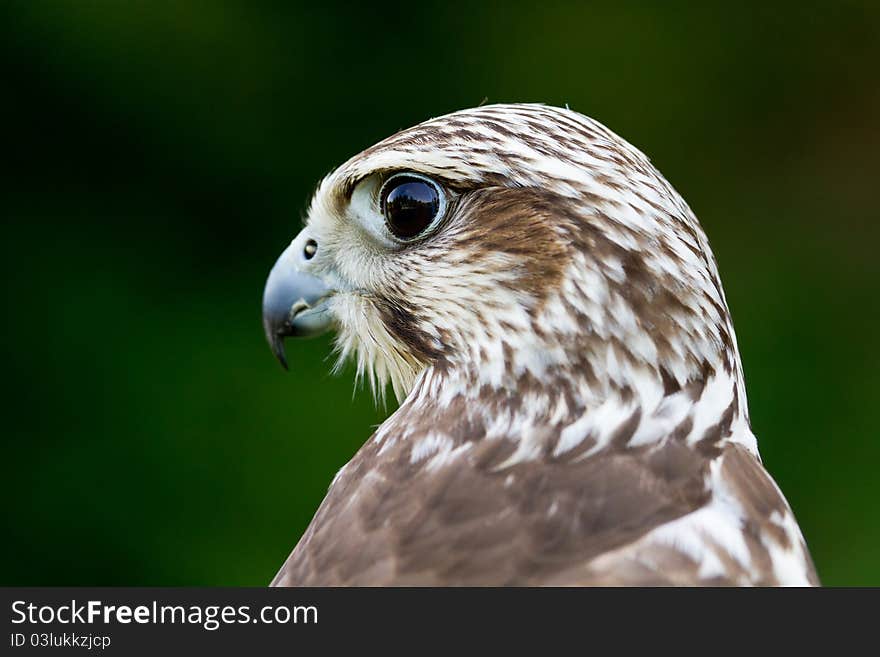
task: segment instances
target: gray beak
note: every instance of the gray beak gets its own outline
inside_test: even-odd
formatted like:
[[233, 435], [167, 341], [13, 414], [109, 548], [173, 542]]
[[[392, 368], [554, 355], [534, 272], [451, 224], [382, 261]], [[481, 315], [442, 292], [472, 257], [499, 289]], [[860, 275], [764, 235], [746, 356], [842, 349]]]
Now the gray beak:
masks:
[[321, 279], [296, 268], [296, 260], [302, 255], [296, 252], [300, 246], [298, 238], [280, 257], [269, 274], [263, 296], [262, 319], [266, 337], [272, 351], [283, 367], [287, 369], [284, 347], [284, 339], [289, 336], [298, 337], [311, 337], [326, 332], [334, 322], [327, 302], [333, 291]]

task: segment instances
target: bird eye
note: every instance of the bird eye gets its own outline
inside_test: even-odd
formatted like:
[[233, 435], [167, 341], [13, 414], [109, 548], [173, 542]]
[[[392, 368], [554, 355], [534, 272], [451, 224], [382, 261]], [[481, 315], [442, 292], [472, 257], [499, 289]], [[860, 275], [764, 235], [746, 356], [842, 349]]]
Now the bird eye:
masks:
[[390, 178], [383, 187], [380, 196], [382, 213], [388, 228], [395, 237], [404, 240], [415, 238], [429, 228], [440, 213], [443, 200], [438, 186], [430, 180], [406, 174], [402, 174]]

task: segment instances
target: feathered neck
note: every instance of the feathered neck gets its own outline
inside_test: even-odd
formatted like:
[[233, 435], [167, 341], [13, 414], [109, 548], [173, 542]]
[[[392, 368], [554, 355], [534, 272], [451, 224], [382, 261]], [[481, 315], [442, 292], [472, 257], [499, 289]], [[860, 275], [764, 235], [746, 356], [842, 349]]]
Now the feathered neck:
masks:
[[486, 440], [501, 440], [511, 450], [504, 467], [531, 460], [579, 460], [607, 450], [652, 448], [670, 440], [680, 441], [711, 456], [727, 442], [738, 442], [757, 454], [757, 447], [740, 399], [737, 377], [728, 372], [706, 368], [700, 376], [682, 386], [668, 376], [646, 367], [622, 368], [615, 379], [599, 380], [591, 371], [574, 368], [539, 379], [525, 371], [518, 377], [504, 377], [499, 385], [489, 385], [478, 371], [437, 366], [424, 370], [400, 408], [379, 428], [373, 439], [389, 447], [402, 440], [412, 442], [412, 462], [448, 459], [452, 453], [463, 453], [469, 444]]

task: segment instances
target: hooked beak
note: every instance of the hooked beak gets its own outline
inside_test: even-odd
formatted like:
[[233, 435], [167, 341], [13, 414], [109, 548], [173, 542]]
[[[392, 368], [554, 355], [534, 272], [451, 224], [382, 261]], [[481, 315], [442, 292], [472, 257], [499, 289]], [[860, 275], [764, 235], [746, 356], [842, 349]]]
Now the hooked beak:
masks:
[[322, 279], [297, 269], [295, 265], [295, 257], [301, 254], [290, 252], [299, 247], [296, 240], [279, 258], [270, 273], [266, 283], [263, 298], [262, 320], [266, 337], [272, 351], [283, 367], [287, 369], [284, 347], [284, 339], [289, 336], [298, 337], [308, 337], [320, 335], [331, 327], [333, 319], [327, 302], [334, 292]]

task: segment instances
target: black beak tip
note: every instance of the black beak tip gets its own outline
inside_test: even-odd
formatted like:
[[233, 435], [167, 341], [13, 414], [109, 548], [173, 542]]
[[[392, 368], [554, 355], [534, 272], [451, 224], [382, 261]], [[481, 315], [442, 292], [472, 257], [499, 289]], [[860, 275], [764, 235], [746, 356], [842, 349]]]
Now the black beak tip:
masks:
[[284, 370], [285, 371], [289, 371], [283, 344], [283, 338], [278, 336], [272, 350], [276, 358]]
[[288, 371], [288, 366], [284, 346], [284, 335], [281, 333], [271, 332], [267, 331], [267, 336], [270, 347], [273, 354], [285, 371]]
[[288, 334], [284, 329], [283, 323], [280, 331], [274, 322], [268, 321], [264, 317], [264, 329], [267, 341], [273, 354], [285, 371], [289, 371], [284, 346], [284, 339]]

